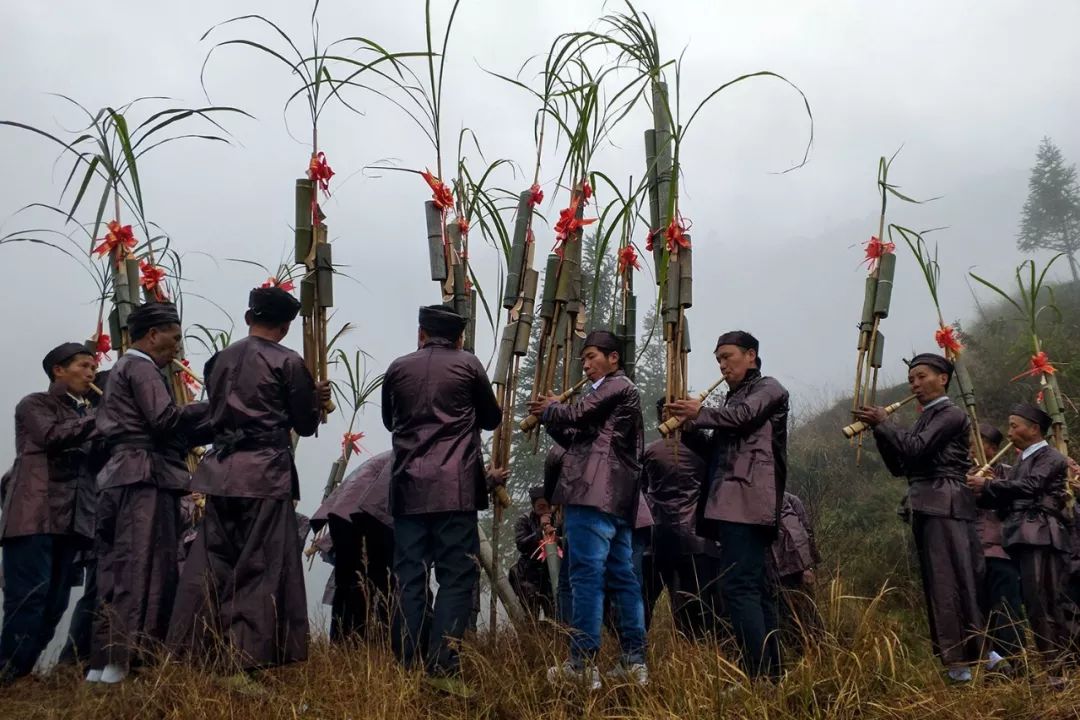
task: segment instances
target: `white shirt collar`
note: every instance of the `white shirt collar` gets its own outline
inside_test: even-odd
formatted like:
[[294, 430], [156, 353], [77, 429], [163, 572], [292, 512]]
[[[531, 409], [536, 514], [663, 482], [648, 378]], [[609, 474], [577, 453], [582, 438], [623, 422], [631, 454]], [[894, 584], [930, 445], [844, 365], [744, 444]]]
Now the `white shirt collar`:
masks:
[[153, 363], [154, 361], [152, 357], [141, 351], [134, 348], [129, 348], [125, 353], [133, 356], [147, 360]]
[[606, 378], [606, 376], [599, 378], [595, 383], [590, 384], [592, 385], [591, 386], [594, 391], [599, 388]]
[[68, 391], [67, 395], [75, 404], [77, 407], [82, 406], [89, 406], [90, 403], [88, 399], [76, 396], [69, 392]]
[[946, 395], [944, 395], [922, 406], [924, 411], [943, 403], [947, 402], [950, 398]]
[[1021, 459], [1025, 460], [1035, 453], [1043, 448], [1048, 447], [1048, 442], [1044, 440], [1025, 448], [1021, 454]]

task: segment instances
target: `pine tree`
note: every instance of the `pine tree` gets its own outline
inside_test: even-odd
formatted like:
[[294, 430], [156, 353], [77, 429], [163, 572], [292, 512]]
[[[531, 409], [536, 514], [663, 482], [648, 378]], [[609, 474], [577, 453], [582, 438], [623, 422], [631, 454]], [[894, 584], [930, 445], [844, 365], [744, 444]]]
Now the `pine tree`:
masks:
[[1044, 137], [1037, 153], [1037, 158], [1029, 179], [1029, 194], [1023, 208], [1018, 241], [1019, 250], [1030, 252], [1040, 247], [1065, 254], [1069, 261], [1074, 281], [1080, 280], [1080, 273], [1075, 255], [1080, 248], [1080, 192], [1075, 165], [1066, 165], [1061, 151], [1048, 137]]

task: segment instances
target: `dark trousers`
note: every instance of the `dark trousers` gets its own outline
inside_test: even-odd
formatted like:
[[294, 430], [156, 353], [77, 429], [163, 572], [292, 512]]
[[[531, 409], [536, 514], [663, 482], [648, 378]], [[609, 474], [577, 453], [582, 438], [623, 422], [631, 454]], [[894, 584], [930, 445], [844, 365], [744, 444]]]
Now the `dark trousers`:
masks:
[[1067, 640], [1060, 594], [1063, 590], [1062, 583], [1064, 576], [1064, 554], [1049, 546], [1014, 545], [1008, 548], [1009, 554], [1015, 561], [1021, 575], [1021, 591], [1026, 615], [1034, 636], [1036, 647], [1043, 659], [1052, 665], [1056, 664], [1062, 657]]
[[676, 629], [689, 639], [702, 640], [716, 633], [723, 605], [720, 595], [719, 560], [704, 554], [679, 553], [671, 555], [657, 555], [655, 561], [663, 586], [667, 589]]
[[[472, 610], [474, 589], [479, 579], [479, 570], [475, 560], [480, 550], [476, 511], [470, 512], [449, 512], [399, 516], [395, 518], [394, 537], [394, 571], [399, 584], [401, 620], [404, 634], [400, 658], [405, 665], [411, 667], [423, 657], [428, 672], [436, 675], [453, 674], [459, 671], [458, 650], [456, 646], [463, 636]], [[423, 632], [428, 584], [427, 561], [429, 557], [433, 563], [438, 587], [430, 636], [425, 653], [420, 641]]]
[[0, 682], [13, 680], [29, 674], [51, 639], [68, 605], [75, 556], [79, 548], [78, 539], [74, 536], [42, 534], [5, 538], [2, 550], [4, 580], [3, 625], [0, 631]]
[[775, 595], [770, 589], [766, 574], [765, 555], [772, 542], [770, 527], [721, 521], [718, 523], [721, 547], [721, 590], [735, 636], [742, 650], [744, 669], [750, 677], [765, 676], [778, 679], [780, 671], [780, 646], [777, 629], [777, 612]]
[[97, 611], [97, 567], [96, 560], [89, 560], [84, 567], [84, 578], [83, 593], [73, 609], [67, 640], [60, 654], [58, 662], [62, 664], [84, 664], [88, 662], [91, 655], [93, 631], [93, 624]]
[[988, 628], [993, 650], [1004, 657], [1015, 657], [1021, 655], [1023, 648], [1023, 623], [1020, 569], [1012, 559], [987, 557], [985, 563], [984, 598], [984, 613], [988, 620]]
[[329, 529], [335, 556], [334, 574], [336, 586], [332, 611], [332, 621], [330, 635], [332, 641], [342, 641], [352, 636], [373, 640], [374, 633], [388, 628], [390, 621], [390, 604], [393, 597], [393, 531], [368, 518], [357, 517], [351, 522], [335, 517], [329, 517]]
[[803, 583], [802, 572], [782, 576], [778, 579], [777, 590], [779, 597], [780, 626], [785, 648], [804, 650], [810, 642], [820, 637], [823, 630], [823, 622], [814, 599], [814, 588]]

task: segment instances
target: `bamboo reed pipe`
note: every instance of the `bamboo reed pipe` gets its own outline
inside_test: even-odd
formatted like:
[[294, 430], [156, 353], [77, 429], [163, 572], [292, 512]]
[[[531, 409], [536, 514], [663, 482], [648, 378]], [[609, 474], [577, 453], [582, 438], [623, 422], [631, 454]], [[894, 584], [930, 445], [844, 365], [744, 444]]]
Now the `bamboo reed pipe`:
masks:
[[[857, 421], [841, 429], [845, 437], [850, 439], [863, 432], [869, 429], [869, 425], [861, 421]], [[887, 415], [891, 415], [902, 407], [915, 399], [914, 394], [903, 399], [884, 408]]]
[[990, 459], [974, 474], [988, 477], [992, 471], [994, 466], [1003, 459], [1003, 458], [1013, 447], [1013, 443], [1009, 441]]
[[[677, 430], [682, 424], [677, 417], [672, 417], [658, 425], [658, 430], [662, 436], [666, 437]], [[700, 393], [697, 398], [700, 402], [704, 402], [712, 392], [724, 382], [722, 377], [705, 390]]]
[[[583, 387], [588, 380], [587, 375], [577, 382], [574, 386], [557, 396], [556, 401], [561, 403], [565, 402]], [[519, 429], [524, 432], [529, 432], [537, 426], [540, 421], [539, 417], [530, 414], [519, 423]]]
[[89, 387], [91, 391], [100, 397], [103, 396], [103, 390], [95, 384], [91, 383]]

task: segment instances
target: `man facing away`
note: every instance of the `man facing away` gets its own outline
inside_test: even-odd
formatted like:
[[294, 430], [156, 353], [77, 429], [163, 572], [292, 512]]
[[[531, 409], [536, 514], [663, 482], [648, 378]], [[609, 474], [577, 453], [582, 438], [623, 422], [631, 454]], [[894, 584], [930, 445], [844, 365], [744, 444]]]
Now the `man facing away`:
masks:
[[0, 687], [30, 673], [52, 636], [68, 604], [76, 554], [91, 542], [93, 535], [92, 523], [87, 524], [80, 505], [80, 487], [93, 479], [91, 464], [92, 439], [96, 436], [95, 419], [86, 397], [95, 375], [95, 359], [81, 344], [65, 343], [51, 350], [41, 363], [50, 383], [47, 391], [32, 393], [19, 402], [15, 410], [16, 458], [3, 494], [3, 513], [0, 517], [4, 583], [3, 592], [3, 626], [0, 635]]
[[714, 354], [730, 390], [722, 407], [705, 407], [696, 399], [677, 400], [667, 406], [668, 412], [684, 421], [687, 430], [713, 429], [706, 487], [702, 490], [698, 513], [698, 534], [721, 543], [722, 597], [743, 655], [744, 669], [751, 678], [778, 679], [780, 671], [780, 646], [777, 634], [777, 611], [774, 593], [768, 585], [765, 558], [776, 535], [787, 472], [787, 445], [788, 393], [776, 379], [760, 374], [759, 341], [747, 331], [732, 331], [719, 336]]
[[162, 368], [169, 367], [177, 354], [182, 337], [179, 313], [172, 303], [149, 303], [134, 310], [128, 318], [131, 346], [112, 369], [97, 416], [97, 427], [111, 455], [98, 476], [99, 491], [97, 521], [98, 590], [102, 609], [95, 627], [91, 665], [88, 681], [120, 682], [135, 661], [145, 660], [166, 637], [178, 581], [178, 547], [181, 497], [189, 492], [190, 477], [186, 461], [187, 450], [199, 444], [200, 427], [208, 415], [206, 402], [177, 406]]
[[[460, 685], [460, 667], [457, 647], [466, 629], [479, 573], [475, 560], [480, 550], [476, 511], [487, 508], [488, 487], [481, 448], [481, 430], [495, 430], [502, 414], [482, 364], [474, 355], [461, 349], [466, 319], [443, 306], [427, 306], [419, 309], [418, 350], [393, 360], [386, 372], [382, 389], [382, 414], [384, 426], [392, 433], [391, 507], [394, 520], [394, 571], [399, 584], [404, 637], [400, 655], [405, 666], [414, 666], [423, 658], [428, 675], [456, 688]], [[426, 604], [429, 559], [433, 562], [438, 587], [428, 648], [420, 648]]]
[[307, 659], [308, 623], [299, 530], [293, 502], [299, 499], [299, 484], [292, 451], [291, 431], [302, 437], [313, 435], [320, 421], [321, 408], [331, 399], [329, 383], [316, 383], [299, 354], [281, 344], [300, 309], [300, 302], [279, 287], [252, 289], [245, 318], [249, 335], [216, 354], [207, 362], [205, 374], [214, 441], [193, 477], [192, 490], [206, 495], [202, 526], [186, 559], [169, 640], [170, 647], [199, 654], [203, 660], [214, 658], [219, 644], [238, 668], [245, 671]]
[[562, 506], [569, 559], [569, 579], [572, 595], [572, 627], [569, 660], [548, 670], [549, 681], [565, 678], [579, 681], [596, 690], [601, 685], [595, 662], [600, 647], [605, 587], [612, 593], [623, 657], [611, 675], [644, 685], [648, 680], [645, 653], [644, 605], [640, 580], [634, 567], [632, 535], [638, 510], [643, 428], [639, 392], [622, 370], [619, 343], [612, 333], [597, 329], [585, 338], [581, 359], [592, 390], [574, 404], [558, 404], [554, 395], [533, 401], [529, 411], [540, 418], [550, 436], [566, 450], [552, 501]]

